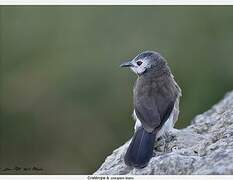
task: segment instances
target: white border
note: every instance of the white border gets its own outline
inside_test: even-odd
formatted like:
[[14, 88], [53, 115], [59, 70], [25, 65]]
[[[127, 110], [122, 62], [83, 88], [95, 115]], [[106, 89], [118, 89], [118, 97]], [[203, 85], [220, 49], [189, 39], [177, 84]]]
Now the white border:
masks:
[[[0, 5], [233, 5], [233, 0], [142, 0], [86, 0], [0, 0]], [[174, 180], [189, 179], [204, 180], [208, 179], [225, 180], [233, 180], [233, 175], [220, 175], [216, 176], [210, 175], [205, 176], [197, 175], [194, 176], [190, 175], [177, 176], [177, 175], [173, 176], [169, 175], [163, 176], [154, 175], [152, 176], [147, 175], [133, 176], [135, 175], [127, 176], [111, 176], [76, 175], [70, 175], [66, 176], [62, 175], [51, 175], [53, 176], [45, 175], [0, 175], [0, 179], [15, 179], [15, 178], [24, 180], [27, 179], [41, 179], [56, 180], [60, 178], [65, 179], [76, 179], [74, 180], [83, 179], [90, 180], [94, 177], [98, 177], [92, 179], [101, 179], [101, 177], [109, 177], [109, 180], [111, 180], [111, 177], [133, 177], [133, 179], [162, 179]]]
[[65, 179], [80, 180], [78, 179], [87, 180], [140, 180], [145, 179], [154, 180], [152, 179], [159, 180], [188, 180], [186, 179], [193, 180], [210, 180], [214, 179], [219, 180], [232, 180], [233, 176], [231, 175], [216, 175], [218, 176], [210, 175], [178, 175], [151, 175], [118, 175], [120, 176], [114, 175], [18, 175], [2, 175], [4, 176], [0, 176], [0, 178], [4, 180], [18, 179], [25, 180], [32, 179], [41, 180], [39, 179], [48, 180], [54, 180]]
[[233, 5], [233, 0], [0, 0], [0, 5]]

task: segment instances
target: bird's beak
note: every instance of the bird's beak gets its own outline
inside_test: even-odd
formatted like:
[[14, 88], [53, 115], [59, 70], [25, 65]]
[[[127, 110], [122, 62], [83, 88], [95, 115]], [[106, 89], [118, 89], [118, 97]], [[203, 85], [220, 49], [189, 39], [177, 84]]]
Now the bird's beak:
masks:
[[120, 65], [120, 67], [132, 67], [133, 65], [131, 61], [127, 61], [129, 62], [125, 62]]

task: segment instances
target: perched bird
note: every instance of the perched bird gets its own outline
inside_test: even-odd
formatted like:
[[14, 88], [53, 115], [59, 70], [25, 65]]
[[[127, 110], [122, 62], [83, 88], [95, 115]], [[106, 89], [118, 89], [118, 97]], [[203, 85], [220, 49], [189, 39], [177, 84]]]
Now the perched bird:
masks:
[[124, 67], [129, 67], [132, 71], [138, 75], [134, 89], [133, 94], [134, 105], [134, 109], [133, 116], [136, 122], [134, 127], [135, 131], [126, 153], [124, 159], [126, 165], [131, 166], [137, 168], [143, 168], [147, 165], [151, 158], [153, 154], [154, 144], [156, 140], [160, 137], [175, 131], [173, 131], [173, 127], [178, 118], [179, 110], [179, 99], [181, 95], [181, 90], [177, 83], [176, 83], [165, 58], [157, 52], [151, 51], [146, 51], [139, 54], [132, 60], [124, 63], [119, 66]]

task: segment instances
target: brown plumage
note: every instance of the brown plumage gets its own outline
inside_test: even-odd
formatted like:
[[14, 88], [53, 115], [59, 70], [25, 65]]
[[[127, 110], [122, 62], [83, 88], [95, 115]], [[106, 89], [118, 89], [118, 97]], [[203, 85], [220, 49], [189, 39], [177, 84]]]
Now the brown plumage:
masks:
[[139, 127], [135, 127], [135, 133], [132, 139], [124, 158], [126, 165], [138, 168], [142, 168], [146, 166], [151, 158], [153, 153], [153, 149], [155, 138], [167, 131], [173, 127], [178, 117], [179, 109], [179, 98], [181, 95], [181, 91], [179, 87], [175, 81], [165, 59], [159, 53], [151, 51], [147, 51], [138, 55], [131, 61], [122, 64], [121, 67], [130, 67], [138, 76], [134, 89], [134, 108], [136, 124], [139, 120]]
[[147, 71], [144, 75], [140, 75], [137, 80], [135, 85], [134, 92], [134, 106], [137, 117], [139, 118], [145, 130], [148, 132], [158, 131], [162, 126], [165, 122], [169, 116], [172, 110], [176, 100], [180, 93], [180, 90], [176, 83], [174, 83], [174, 80], [171, 74], [168, 66], [164, 63], [163, 71], [159, 73], [153, 69]]

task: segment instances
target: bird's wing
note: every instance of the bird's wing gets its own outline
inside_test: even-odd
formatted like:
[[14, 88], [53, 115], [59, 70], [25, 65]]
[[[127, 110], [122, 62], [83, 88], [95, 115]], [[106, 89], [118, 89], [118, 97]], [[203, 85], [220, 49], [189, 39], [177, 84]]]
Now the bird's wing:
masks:
[[176, 98], [176, 97], [171, 98], [171, 96], [165, 96], [167, 95], [158, 91], [157, 90], [156, 95], [151, 96], [145, 95], [147, 96], [141, 96], [137, 98], [135, 103], [134, 105], [136, 116], [138, 117], [142, 124], [145, 129], [149, 132], [151, 132], [155, 130], [159, 130], [169, 117], [173, 109]]

